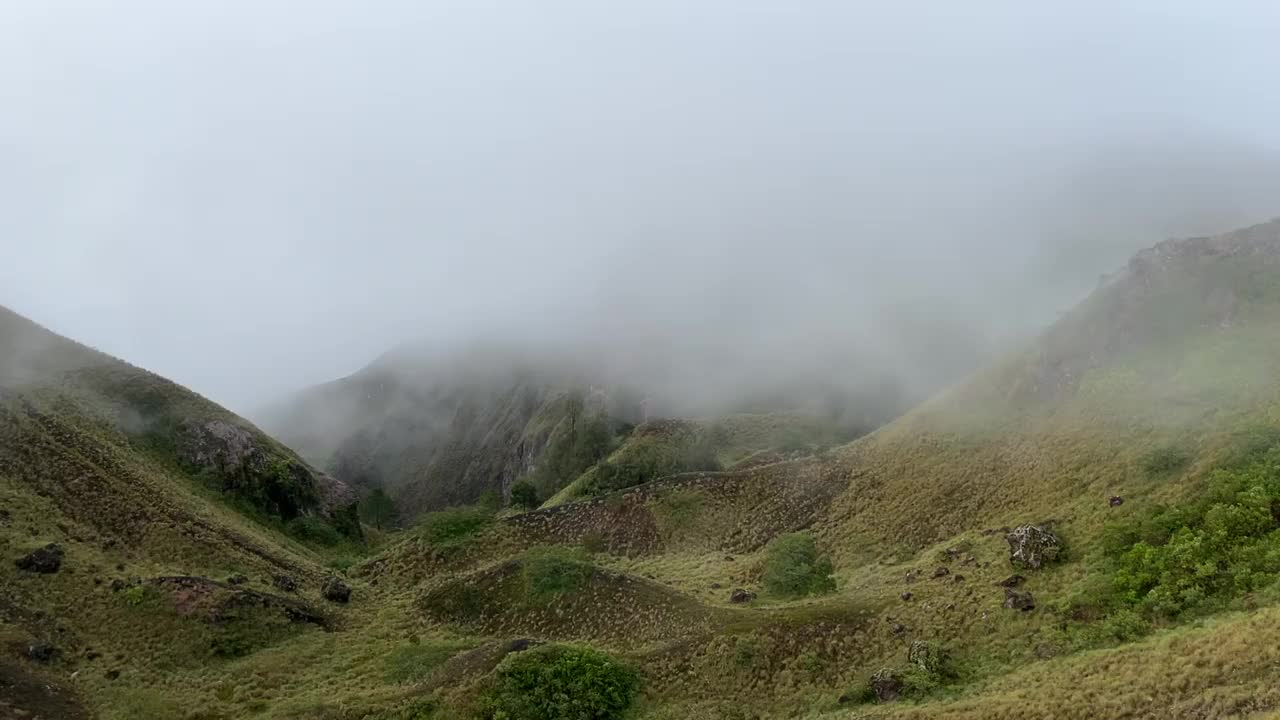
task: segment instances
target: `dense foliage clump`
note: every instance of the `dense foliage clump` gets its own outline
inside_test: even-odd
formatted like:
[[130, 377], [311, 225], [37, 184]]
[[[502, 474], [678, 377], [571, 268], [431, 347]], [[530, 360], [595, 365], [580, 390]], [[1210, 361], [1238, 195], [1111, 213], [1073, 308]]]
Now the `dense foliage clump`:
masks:
[[518, 481], [512, 485], [510, 493], [511, 506], [527, 509], [534, 509], [541, 503], [537, 489], [531, 482], [525, 481]]
[[801, 532], [780, 536], [767, 546], [762, 580], [765, 590], [774, 595], [785, 597], [796, 597], [834, 592], [836, 582], [832, 576], [833, 568], [830, 561], [820, 555], [813, 538], [809, 533]]
[[1149, 615], [1171, 617], [1190, 611], [1211, 609], [1212, 605], [1259, 588], [1274, 581], [1280, 573], [1280, 449], [1274, 449], [1259, 460], [1239, 469], [1219, 471], [1212, 476], [1208, 493], [1197, 502], [1158, 509], [1135, 522], [1108, 528], [1107, 547], [1116, 563], [1113, 587], [1118, 604], [1134, 607]]
[[375, 488], [359, 502], [358, 510], [361, 521], [378, 529], [388, 529], [394, 524], [397, 516], [397, 511], [393, 499], [381, 488]]
[[481, 717], [491, 720], [616, 720], [629, 708], [639, 687], [639, 677], [634, 671], [601, 652], [582, 647], [546, 646], [511, 655], [496, 670], [492, 683], [480, 701]]
[[428, 514], [419, 522], [418, 531], [421, 536], [433, 545], [442, 546], [455, 545], [465, 541], [485, 528], [493, 521], [492, 511], [478, 507], [450, 508], [449, 509]]

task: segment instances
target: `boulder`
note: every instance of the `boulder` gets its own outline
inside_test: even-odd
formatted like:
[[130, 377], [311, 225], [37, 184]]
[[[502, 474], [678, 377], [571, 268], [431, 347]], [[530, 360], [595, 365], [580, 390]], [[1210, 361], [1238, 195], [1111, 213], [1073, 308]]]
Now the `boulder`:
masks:
[[1014, 574], [999, 582], [998, 585], [1007, 588], [1012, 588], [1020, 586], [1025, 579], [1023, 575]]
[[900, 596], [903, 601], [908, 601], [912, 600], [914, 596], [912, 592], [906, 591], [908, 592], [902, 592]]
[[756, 595], [755, 594], [744, 589], [739, 588], [733, 590], [730, 595], [730, 602], [736, 604], [741, 604], [749, 602], [755, 599]]
[[869, 687], [877, 702], [888, 702], [900, 699], [905, 689], [905, 684], [901, 676], [892, 669], [884, 668], [873, 674], [869, 681]]
[[16, 560], [15, 563], [18, 568], [26, 571], [44, 574], [51, 574], [59, 571], [64, 553], [59, 545], [51, 543], [44, 547], [33, 551]]
[[944, 577], [950, 574], [950, 570], [946, 567], [939, 566], [941, 567], [936, 568], [932, 575], [933, 578], [936, 579]]
[[1042, 526], [1030, 525], [1023, 525], [1015, 528], [1005, 536], [1010, 548], [1010, 562], [1015, 568], [1030, 569], [1039, 569], [1045, 564], [1057, 560], [1062, 554], [1062, 544], [1057, 535]]
[[60, 652], [57, 648], [48, 643], [40, 642], [34, 642], [28, 646], [24, 652], [25, 657], [31, 660], [42, 663], [49, 663], [56, 659]]
[[342, 580], [336, 577], [330, 577], [325, 583], [322, 589], [322, 594], [325, 599], [339, 603], [345, 603], [349, 602], [352, 592], [349, 586], [345, 584]]
[[1108, 502], [1110, 507], [1118, 507], [1124, 503], [1124, 497], [1116, 495], [1110, 497]]
[[295, 592], [298, 586], [297, 581], [293, 578], [287, 575], [277, 574], [272, 577], [272, 584], [276, 589], [287, 592]]
[[1004, 608], [1022, 611], [1029, 611], [1035, 609], [1035, 603], [1033, 595], [1029, 592], [1025, 591], [1020, 591], [1010, 588], [1006, 588], [1005, 593]]

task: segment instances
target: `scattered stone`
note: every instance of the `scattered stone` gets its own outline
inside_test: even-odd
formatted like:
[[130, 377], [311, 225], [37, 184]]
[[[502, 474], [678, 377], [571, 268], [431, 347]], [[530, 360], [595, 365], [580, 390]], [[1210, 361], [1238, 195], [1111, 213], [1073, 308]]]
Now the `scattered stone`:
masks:
[[60, 569], [64, 552], [58, 544], [50, 543], [44, 547], [33, 551], [15, 561], [16, 566], [22, 570], [43, 574], [54, 574]]
[[755, 599], [756, 595], [755, 594], [744, 589], [739, 588], [733, 590], [730, 595], [730, 602], [736, 604], [741, 604], [749, 602]]
[[909, 601], [913, 599], [913, 593], [908, 591], [909, 592], [903, 592], [900, 597], [904, 601]]
[[34, 661], [46, 664], [53, 661], [61, 652], [51, 644], [42, 642], [37, 642], [29, 645], [24, 653], [27, 658]]
[[1045, 564], [1058, 559], [1062, 552], [1061, 542], [1057, 535], [1044, 527], [1033, 525], [1021, 525], [1005, 536], [1010, 546], [1010, 562], [1015, 568], [1038, 569]]
[[330, 577], [323, 586], [322, 591], [322, 595], [328, 600], [339, 603], [345, 603], [349, 602], [352, 590], [342, 580], [336, 577]]
[[273, 575], [272, 580], [273, 586], [277, 589], [287, 592], [295, 592], [298, 586], [297, 581], [293, 578], [287, 575], [277, 574], [279, 575]]
[[729, 562], [733, 562], [735, 561], [735, 557], [731, 555], [726, 555], [724, 559]]
[[710, 584], [710, 588], [713, 589], [722, 589], [722, 584], [717, 582], [713, 582], [711, 583]]
[[900, 698], [904, 689], [904, 681], [893, 669], [883, 668], [871, 676], [869, 683], [870, 688], [877, 702], [890, 702]]
[[1025, 579], [1023, 575], [1014, 574], [999, 582], [998, 585], [1007, 588], [1012, 588], [1020, 586]]
[[1025, 591], [1020, 591], [1010, 588], [1006, 588], [1005, 593], [1004, 608], [1022, 611], [1029, 611], [1035, 609], [1035, 603], [1032, 593]]
[[904, 581], [907, 583], [912, 583], [919, 577], [920, 573], [920, 569], [912, 569], [907, 571], [904, 577]]
[[1124, 503], [1124, 497], [1116, 495], [1110, 497], [1108, 502], [1110, 507], [1118, 507]]
[[104, 678], [107, 680], [114, 680], [118, 679], [120, 675], [120, 671], [116, 669], [112, 669], [104, 673]]
[[965, 581], [965, 576], [961, 574], [956, 574], [953, 578], [953, 582], [959, 583]]
[[899, 635], [904, 634], [907, 630], [906, 626], [896, 621], [890, 621], [891, 630], [895, 635]]
[[226, 582], [231, 585], [240, 585], [244, 584], [248, 582], [247, 576], [240, 574], [236, 574], [229, 577]]
[[932, 576], [935, 580], [936, 579], [944, 577], [950, 574], [950, 570], [948, 568], [939, 566], [933, 573]]

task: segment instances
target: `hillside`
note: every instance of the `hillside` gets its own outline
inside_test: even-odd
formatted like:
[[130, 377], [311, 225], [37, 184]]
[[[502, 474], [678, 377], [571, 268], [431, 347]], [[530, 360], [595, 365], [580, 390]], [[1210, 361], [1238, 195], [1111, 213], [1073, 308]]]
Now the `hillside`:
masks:
[[[1220, 236], [1169, 241], [1138, 255], [1030, 345], [874, 432], [838, 447], [804, 416], [761, 414], [617, 425], [603, 451], [567, 484], [564, 472], [536, 490], [568, 490], [533, 509], [471, 505], [426, 512], [401, 530], [373, 534], [374, 547], [333, 546], [291, 533], [279, 503], [252, 512], [234, 500], [237, 488], [183, 468], [182, 442], [161, 443], [137, 428], [181, 428], [217, 409], [169, 384], [168, 423], [135, 423], [111, 384], [84, 385], [79, 367], [100, 364], [162, 382], [72, 344], [36, 364], [9, 351], [0, 538], [16, 562], [0, 570], [1, 594], [0, 718], [16, 701], [53, 717], [386, 720], [598, 717], [636, 720], [814, 718], [1268, 718], [1280, 711], [1280, 249], [1279, 221]], [[532, 392], [528, 413], [483, 414], [497, 453], [513, 453], [539, 427], [551, 438], [596, 416], [586, 395], [575, 415], [556, 404], [576, 395]], [[524, 477], [537, 486], [539, 467], [578, 465], [573, 443], [550, 440]], [[381, 426], [409, 390], [376, 395], [369, 428]], [[61, 570], [40, 574], [39, 547], [58, 542]], [[353, 592], [347, 602], [332, 602], [321, 591], [332, 574]], [[229, 415], [220, 414], [273, 452], [291, 453]], [[323, 506], [299, 505], [303, 517], [327, 518]], [[273, 584], [281, 573], [298, 581], [297, 593]], [[468, 427], [445, 402], [450, 427]], [[688, 456], [709, 461], [705, 468], [680, 466]]]
[[[775, 452], [775, 457], [757, 456], [755, 462], [775, 460], [846, 440], [867, 429], [863, 424], [851, 429], [812, 413], [766, 412], [691, 420], [647, 417], [657, 411], [646, 394], [614, 384], [591, 381], [592, 373], [498, 348], [437, 357], [408, 351], [391, 353], [352, 376], [309, 389], [263, 413], [264, 426], [317, 465], [366, 490], [382, 489], [393, 500], [402, 521], [411, 521], [423, 512], [494, 499], [509, 500], [512, 486], [523, 480], [535, 486], [538, 499], [557, 503], [686, 471], [716, 469], [746, 460], [753, 453]], [[860, 423], [868, 422], [863, 416], [841, 409]], [[602, 482], [601, 473], [615, 473]]]
[[[125, 702], [128, 695], [167, 676], [173, 666], [238, 654], [331, 622], [317, 601], [327, 573], [322, 556], [341, 548], [360, 548], [364, 539], [354, 515], [354, 495], [343, 483], [311, 469], [293, 453], [233, 414], [166, 380], [58, 336], [5, 309], [0, 309], [0, 550], [7, 558], [0, 568], [0, 717], [95, 717], [104, 708], [133, 708], [133, 717], [146, 716], [143, 706]], [[81, 671], [76, 683], [67, 683], [66, 666]]]

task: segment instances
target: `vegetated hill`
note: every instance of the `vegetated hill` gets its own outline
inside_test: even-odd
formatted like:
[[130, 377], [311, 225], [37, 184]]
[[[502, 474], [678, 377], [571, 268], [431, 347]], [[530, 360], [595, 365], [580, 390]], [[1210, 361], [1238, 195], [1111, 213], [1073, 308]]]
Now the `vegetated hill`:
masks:
[[0, 307], [0, 555], [0, 717], [163, 717], [161, 706], [148, 705], [146, 687], [164, 683], [175, 667], [195, 667], [334, 626], [319, 598], [330, 552], [358, 551], [364, 540], [354, 512], [355, 495], [340, 482], [312, 469], [294, 453], [224, 409], [164, 379], [50, 332]]
[[367, 489], [382, 489], [392, 497], [402, 515], [410, 519], [424, 511], [476, 502], [486, 495], [504, 497], [516, 480], [530, 474], [544, 457], [561, 471], [540, 481], [548, 494], [556, 491], [560, 473], [571, 479], [595, 462], [616, 434], [641, 418], [640, 397], [621, 389], [598, 386], [506, 356], [501, 350], [496, 357], [477, 357], [470, 352], [433, 363], [405, 353], [391, 354], [352, 376], [306, 390], [290, 401], [264, 413], [264, 424], [314, 462]]
[[531, 360], [503, 348], [434, 358], [407, 351], [389, 354], [353, 376], [306, 390], [288, 402], [264, 413], [264, 425], [315, 463], [364, 488], [388, 492], [403, 519], [410, 520], [425, 511], [476, 502], [487, 496], [506, 499], [517, 480], [532, 483], [539, 499], [558, 503], [686, 471], [717, 469], [745, 460], [754, 452], [775, 451], [753, 459], [766, 463], [865, 433], [869, 411], [860, 414], [843, 408], [825, 419], [814, 414], [790, 412], [739, 414], [705, 420], [658, 419], [635, 426], [656, 410], [641, 392], [612, 384], [591, 382], [591, 371], [569, 371], [547, 360]]
[[[261, 555], [228, 548], [227, 565], [250, 567], [248, 588], [215, 578], [214, 559], [191, 550], [177, 554], [198, 578], [173, 578], [153, 553], [101, 547], [47, 499], [0, 475], [18, 512], [0, 516], [0, 535], [12, 552], [67, 537], [66, 570], [47, 576], [9, 566], [0, 579], [20, 591], [0, 596], [0, 646], [20, 648], [0, 657], [0, 689], [70, 717], [239, 718], [366, 720], [565, 717], [566, 704], [589, 717], [645, 720], [775, 718], [1266, 718], [1280, 711], [1280, 385], [1280, 221], [1221, 236], [1169, 242], [1141, 254], [1029, 347], [885, 427], [842, 447], [799, 457], [716, 455], [723, 469], [669, 475], [524, 513], [475, 506], [428, 513], [349, 569], [353, 600], [342, 611], [313, 598], [327, 550], [303, 546], [193, 492], [189, 504], [260, 544]], [[605, 460], [637, 456], [645, 442], [664, 449], [697, 447], [707, 425], [658, 420], [629, 432]], [[261, 583], [262, 575], [289, 561], [304, 585], [301, 599]], [[148, 579], [116, 593], [91, 581], [130, 573], [137, 564]], [[36, 633], [71, 651], [46, 661], [30, 659]], [[72, 601], [84, 603], [94, 626], [110, 623], [109, 635], [74, 616]], [[266, 610], [247, 619], [228, 611], [249, 604]], [[773, 436], [753, 419], [744, 435]]]

